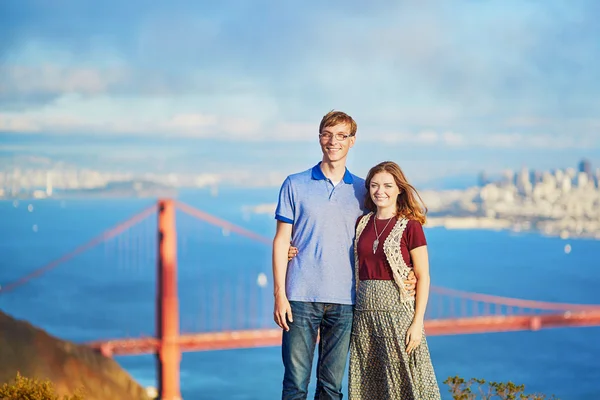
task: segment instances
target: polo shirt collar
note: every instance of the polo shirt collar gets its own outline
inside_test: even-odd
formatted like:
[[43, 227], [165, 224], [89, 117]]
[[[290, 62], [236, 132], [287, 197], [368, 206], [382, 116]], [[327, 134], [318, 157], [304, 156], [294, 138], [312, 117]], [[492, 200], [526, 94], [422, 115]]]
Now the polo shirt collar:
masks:
[[[321, 162], [320, 162], [312, 168], [312, 179], [317, 180], [325, 180], [327, 179], [320, 168]], [[345, 172], [343, 178], [343, 182], [347, 184], [352, 184], [353, 182], [353, 178], [351, 174], [346, 167]]]

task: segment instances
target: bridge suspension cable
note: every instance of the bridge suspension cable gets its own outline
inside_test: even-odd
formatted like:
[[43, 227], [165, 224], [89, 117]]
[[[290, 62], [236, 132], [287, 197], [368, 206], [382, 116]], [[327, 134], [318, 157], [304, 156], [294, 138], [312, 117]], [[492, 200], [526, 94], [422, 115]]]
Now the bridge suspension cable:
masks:
[[103, 242], [116, 236], [135, 225], [156, 212], [156, 205], [152, 205], [135, 215], [100, 234], [66, 254], [58, 258], [20, 278], [15, 281], [0, 287], [0, 295], [7, 293], [21, 286], [51, 270], [72, 259], [78, 255], [98, 245]]

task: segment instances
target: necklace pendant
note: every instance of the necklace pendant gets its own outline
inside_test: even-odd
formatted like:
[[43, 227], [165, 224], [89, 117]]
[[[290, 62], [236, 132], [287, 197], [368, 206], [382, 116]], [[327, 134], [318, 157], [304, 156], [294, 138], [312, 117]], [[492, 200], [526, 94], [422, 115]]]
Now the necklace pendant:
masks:
[[373, 243], [373, 254], [375, 254], [379, 243], [379, 241], [380, 240], [376, 239], [375, 240]]

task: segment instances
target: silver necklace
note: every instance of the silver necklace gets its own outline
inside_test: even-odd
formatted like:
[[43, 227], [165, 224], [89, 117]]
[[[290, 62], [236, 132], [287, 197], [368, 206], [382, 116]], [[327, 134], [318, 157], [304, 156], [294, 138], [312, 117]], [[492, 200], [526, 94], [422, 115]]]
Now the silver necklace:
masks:
[[390, 218], [386, 224], [383, 230], [378, 234], [376, 225], [377, 219], [375, 216], [373, 222], [376, 238], [374, 242], [373, 243], [373, 254], [375, 254], [378, 247], [379, 242], [379, 238], [383, 233], [389, 224], [393, 217]]

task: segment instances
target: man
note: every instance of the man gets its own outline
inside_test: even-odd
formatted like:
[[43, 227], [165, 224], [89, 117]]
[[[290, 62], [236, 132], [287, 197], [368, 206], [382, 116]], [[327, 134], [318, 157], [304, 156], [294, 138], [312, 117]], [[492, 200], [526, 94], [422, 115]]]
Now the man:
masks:
[[[331, 111], [322, 118], [319, 128], [319, 141], [323, 155], [321, 162], [306, 171], [288, 176], [281, 187], [276, 212], [277, 227], [273, 242], [274, 320], [283, 329], [282, 356], [285, 371], [283, 381], [282, 400], [306, 399], [317, 337], [320, 333], [317, 367], [317, 381], [315, 399], [342, 399], [341, 387], [349, 348], [355, 292], [353, 260], [353, 240], [357, 218], [365, 213], [364, 202], [366, 191], [364, 180], [350, 173], [346, 168], [347, 154], [356, 142], [357, 123], [347, 114], [339, 111]], [[290, 238], [294, 247], [298, 248], [298, 255], [288, 263], [288, 250], [290, 246]]]

